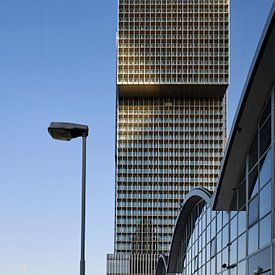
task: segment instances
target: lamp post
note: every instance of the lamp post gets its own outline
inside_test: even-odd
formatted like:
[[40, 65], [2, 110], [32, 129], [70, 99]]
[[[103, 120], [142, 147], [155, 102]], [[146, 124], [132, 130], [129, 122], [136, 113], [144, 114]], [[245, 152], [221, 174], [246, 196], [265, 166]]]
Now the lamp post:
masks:
[[81, 214], [81, 248], [80, 269], [80, 275], [85, 275], [85, 223], [86, 201], [86, 141], [88, 134], [89, 129], [87, 125], [76, 124], [74, 123], [56, 122], [52, 122], [48, 128], [48, 131], [52, 138], [65, 141], [69, 141], [74, 138], [82, 137], [82, 191]]

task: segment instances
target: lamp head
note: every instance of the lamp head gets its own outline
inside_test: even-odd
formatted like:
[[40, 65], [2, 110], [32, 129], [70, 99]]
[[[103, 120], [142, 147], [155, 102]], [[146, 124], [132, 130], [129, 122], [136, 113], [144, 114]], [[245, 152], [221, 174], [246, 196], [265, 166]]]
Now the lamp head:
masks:
[[48, 127], [48, 131], [52, 138], [65, 141], [69, 141], [74, 138], [81, 137], [85, 136], [86, 138], [88, 135], [88, 130], [89, 130], [87, 125], [83, 125], [79, 124], [62, 122], [51, 122], [50, 126]]

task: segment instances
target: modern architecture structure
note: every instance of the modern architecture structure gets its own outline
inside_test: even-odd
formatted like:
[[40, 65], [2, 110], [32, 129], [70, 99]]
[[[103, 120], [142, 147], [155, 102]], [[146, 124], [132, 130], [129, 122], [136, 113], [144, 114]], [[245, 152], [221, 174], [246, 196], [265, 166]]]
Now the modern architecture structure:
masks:
[[244, 275], [275, 274], [275, 165], [275, 123], [275, 2], [273, 7], [254, 59], [239, 105], [227, 146], [217, 186], [213, 193], [203, 188], [195, 188], [187, 195], [177, 221], [169, 254], [163, 255], [159, 258], [156, 275], [174, 275], [178, 274], [211, 275], [220, 274], [233, 275]]
[[226, 99], [225, 94], [228, 83], [229, 0], [119, 0], [117, 43], [117, 89], [116, 124], [116, 194], [115, 227], [115, 253], [107, 256], [107, 274], [136, 274], [145, 275], [154, 274], [159, 253], [168, 253], [176, 220], [183, 202], [184, 196], [194, 187], [201, 186], [213, 190], [218, 177], [225, 144], [226, 132]]

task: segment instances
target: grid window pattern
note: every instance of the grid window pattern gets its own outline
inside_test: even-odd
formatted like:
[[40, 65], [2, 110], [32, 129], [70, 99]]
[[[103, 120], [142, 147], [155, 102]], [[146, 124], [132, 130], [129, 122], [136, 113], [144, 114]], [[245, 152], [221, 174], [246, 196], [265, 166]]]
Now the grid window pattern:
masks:
[[155, 264], [158, 258], [158, 255], [154, 254], [122, 254], [116, 253], [118, 254], [111, 254], [107, 255], [107, 275], [141, 275], [139, 274], [146, 275], [151, 275], [155, 267]]
[[184, 197], [193, 187], [203, 186], [213, 191], [218, 175], [225, 142], [225, 129], [224, 98], [126, 98], [119, 98], [119, 103], [117, 115], [117, 151], [116, 160], [117, 164], [116, 201], [116, 233], [115, 252], [120, 253], [159, 253], [168, 252], [173, 232], [174, 225]]
[[[192, 187], [203, 186], [213, 190], [218, 175], [225, 142], [226, 124], [226, 103], [225, 92], [228, 82], [229, 0], [118, 0], [117, 64], [117, 84], [116, 167], [115, 256], [120, 254], [131, 255], [157, 255], [168, 252], [176, 219], [185, 195]], [[149, 274], [155, 273], [153, 268]]]
[[272, 201], [274, 201], [274, 194], [272, 190], [272, 156], [273, 153], [271, 142], [271, 103], [269, 99], [256, 129], [255, 137], [244, 164], [244, 168], [232, 200], [231, 209], [230, 213], [223, 211], [211, 211], [210, 206], [201, 201], [194, 207], [189, 217], [183, 232], [179, 250], [176, 256], [177, 257], [175, 274], [179, 273], [188, 275], [193, 274], [207, 275], [210, 274], [228, 274], [229, 269], [231, 274], [241, 275], [248, 274], [255, 274], [257, 268], [262, 272], [256, 274], [273, 274], [271, 263], [271, 248], [273, 232], [272, 231], [272, 216], [274, 212], [272, 208]]
[[229, 0], [190, 0], [186, 1], [178, 0], [119, 0], [118, 32], [117, 37], [117, 84], [124, 84], [228, 84], [228, 67], [229, 7]]

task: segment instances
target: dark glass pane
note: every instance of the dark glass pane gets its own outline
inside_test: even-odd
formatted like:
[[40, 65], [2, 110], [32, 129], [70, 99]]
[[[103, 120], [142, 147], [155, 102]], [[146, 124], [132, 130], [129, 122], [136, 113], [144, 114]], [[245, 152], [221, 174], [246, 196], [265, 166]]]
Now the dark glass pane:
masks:
[[267, 182], [271, 179], [271, 150], [269, 150], [265, 156], [266, 157], [263, 157], [260, 163], [260, 186], [262, 187]]
[[241, 209], [245, 210], [245, 208], [242, 208], [245, 206], [246, 200], [246, 181], [243, 181], [239, 187], [238, 188], [238, 210], [242, 210]]
[[249, 204], [249, 226], [256, 222], [258, 219], [259, 213], [258, 215], [259, 211], [258, 196], [256, 196]]
[[258, 191], [259, 187], [258, 180], [258, 171], [257, 167], [255, 168], [254, 168], [252, 172], [249, 175], [249, 196], [248, 200], [249, 199], [256, 195]]
[[237, 190], [235, 190], [233, 194], [233, 196], [231, 202], [230, 208], [231, 212], [231, 216], [232, 215], [232, 211], [236, 211], [237, 209]]
[[241, 174], [240, 181], [240, 182], [244, 180], [246, 176], [246, 166], [244, 166], [244, 167]]
[[266, 216], [264, 219], [260, 221], [260, 249], [271, 242], [271, 215]]
[[248, 234], [248, 254], [250, 254], [254, 252], [258, 249], [258, 224], [255, 225], [249, 229]]
[[271, 182], [269, 182], [260, 192], [260, 218], [262, 217], [271, 211]]
[[262, 126], [264, 122], [265, 122], [267, 118], [271, 113], [271, 100], [269, 99], [266, 105], [261, 118], [259, 125]]
[[249, 154], [249, 170], [254, 166], [258, 159], [258, 132], [256, 132], [255, 135]]
[[259, 134], [260, 138], [260, 156], [267, 150], [270, 145], [271, 141], [271, 119], [269, 116], [269, 118], [266, 122], [261, 129]]

